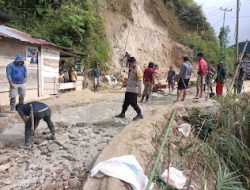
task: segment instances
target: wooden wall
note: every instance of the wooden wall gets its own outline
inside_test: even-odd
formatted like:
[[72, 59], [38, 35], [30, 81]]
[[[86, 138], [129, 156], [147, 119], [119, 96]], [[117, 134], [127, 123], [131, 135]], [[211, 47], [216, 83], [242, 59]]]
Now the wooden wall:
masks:
[[[25, 50], [26, 46], [33, 47], [37, 47], [38, 49], [38, 46], [31, 45], [27, 43], [25, 43], [18, 41], [5, 38], [0, 39], [0, 105], [4, 105], [8, 104], [9, 100], [8, 96], [9, 92], [9, 85], [6, 76], [6, 67], [9, 63], [13, 62], [17, 54], [21, 54], [25, 59], [26, 55], [26, 54]], [[26, 65], [28, 73], [27, 77], [26, 89], [27, 87], [27, 96], [34, 99], [38, 97], [38, 65]]]
[[60, 51], [56, 49], [49, 47], [42, 47], [41, 53], [42, 65], [42, 89], [42, 95], [49, 95], [58, 94], [59, 82], [58, 84], [59, 72], [59, 67], [60, 55]]

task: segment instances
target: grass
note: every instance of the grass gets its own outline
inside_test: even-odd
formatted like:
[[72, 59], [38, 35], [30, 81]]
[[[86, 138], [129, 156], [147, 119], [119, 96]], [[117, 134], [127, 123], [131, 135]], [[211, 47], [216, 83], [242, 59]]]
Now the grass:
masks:
[[191, 122], [199, 129], [202, 123], [206, 118], [205, 128], [211, 129], [212, 132], [210, 133], [202, 151], [204, 156], [204, 161], [208, 167], [212, 170], [216, 178], [216, 189], [220, 190], [233, 189], [238, 190], [250, 188], [250, 168], [249, 170], [250, 162], [250, 131], [249, 127], [250, 121], [250, 95], [244, 94], [237, 102], [234, 96], [228, 96], [224, 98], [218, 99], [221, 105], [217, 115], [211, 117], [211, 115], [202, 115], [199, 110], [194, 110], [190, 118]]

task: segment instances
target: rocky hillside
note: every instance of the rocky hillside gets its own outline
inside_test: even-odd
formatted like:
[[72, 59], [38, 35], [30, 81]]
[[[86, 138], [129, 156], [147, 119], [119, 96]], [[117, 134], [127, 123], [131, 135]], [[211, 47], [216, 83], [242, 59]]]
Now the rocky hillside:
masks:
[[117, 68], [119, 68], [123, 57], [126, 51], [136, 57], [142, 66], [147, 65], [149, 61], [152, 61], [159, 65], [165, 69], [171, 64], [179, 65], [181, 63], [183, 55], [191, 55], [193, 51], [189, 48], [181, 44], [174, 41], [169, 34], [169, 28], [171, 27], [171, 23], [165, 17], [167, 14], [167, 9], [161, 0], [130, 0], [126, 1], [120, 0], [107, 0], [107, 8], [103, 14], [105, 22], [107, 37], [110, 43], [112, 51], [112, 61]]
[[216, 63], [218, 60], [219, 44], [210, 26], [207, 22], [200, 8], [191, 0], [107, 0], [103, 1], [99, 0], [64, 0], [34, 0], [36, 1], [29, 0], [21, 1], [15, 0], [11, 1], [5, 0], [0, 0], [0, 11], [10, 14], [18, 15], [19, 19], [8, 24], [9, 26], [31, 34], [33, 36], [45, 39], [59, 45], [75, 49], [83, 53], [82, 62], [86, 68], [91, 67], [97, 60], [103, 68], [105, 63], [108, 68], [112, 68], [119, 69], [121, 64], [121, 60], [127, 51], [138, 59], [142, 66], [150, 61], [155, 62], [165, 69], [168, 65], [173, 64], [179, 66], [183, 55], [193, 55], [199, 51], [205, 52], [208, 63]]

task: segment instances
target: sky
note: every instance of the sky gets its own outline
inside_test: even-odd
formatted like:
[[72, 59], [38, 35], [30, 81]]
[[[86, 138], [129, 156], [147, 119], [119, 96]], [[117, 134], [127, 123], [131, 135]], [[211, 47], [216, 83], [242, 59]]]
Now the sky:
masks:
[[[206, 16], [208, 21], [214, 29], [217, 35], [218, 36], [221, 26], [222, 28], [223, 22], [223, 18], [224, 12], [220, 10], [220, 7], [225, 8], [232, 9], [232, 11], [226, 13], [226, 17], [225, 26], [229, 26], [230, 30], [231, 31], [229, 35], [230, 41], [230, 45], [235, 44], [235, 36], [236, 14], [236, 0], [194, 0], [197, 4], [202, 6], [202, 9]], [[248, 38], [250, 41], [250, 0], [240, 0], [240, 18], [239, 37], [239, 41], [246, 41]]]

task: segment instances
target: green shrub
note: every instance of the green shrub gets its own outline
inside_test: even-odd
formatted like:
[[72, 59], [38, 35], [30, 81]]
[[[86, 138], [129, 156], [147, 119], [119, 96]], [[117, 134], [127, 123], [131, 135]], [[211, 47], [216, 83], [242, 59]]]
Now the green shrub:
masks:
[[45, 39], [59, 45], [75, 49], [83, 53], [82, 62], [89, 68], [97, 59], [103, 68], [109, 54], [109, 46], [105, 36], [105, 32], [104, 25], [100, 16], [95, 11], [98, 6], [100, 6], [98, 0], [71, 0], [73, 1], [65, 0], [66, 1], [58, 0], [37, 0], [33, 1], [29, 0], [21, 1], [15, 0], [11, 1], [5, 0], [0, 0], [0, 6], [3, 10], [20, 16], [20, 20], [9, 24], [9, 26], [13, 27], [37, 37]]

